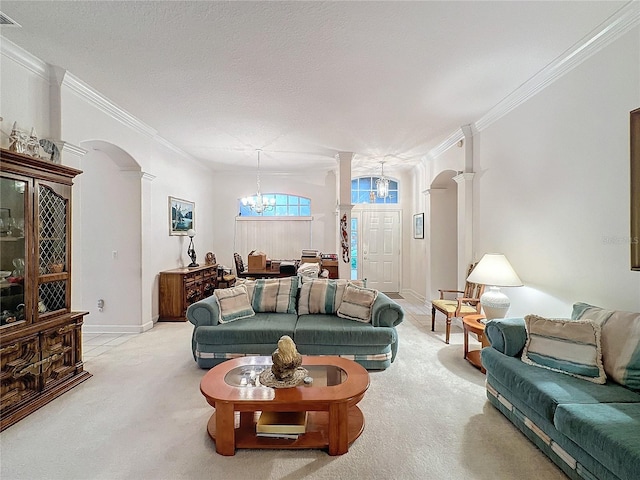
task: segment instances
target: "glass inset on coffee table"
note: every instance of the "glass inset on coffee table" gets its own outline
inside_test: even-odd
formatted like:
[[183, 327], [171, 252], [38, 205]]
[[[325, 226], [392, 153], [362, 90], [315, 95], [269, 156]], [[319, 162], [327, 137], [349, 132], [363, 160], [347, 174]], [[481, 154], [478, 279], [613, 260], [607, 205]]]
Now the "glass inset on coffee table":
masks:
[[[212, 368], [202, 379], [200, 388], [208, 403], [216, 408], [208, 423], [208, 433], [216, 443], [216, 451], [223, 455], [235, 455], [235, 448], [327, 448], [330, 455], [339, 455], [347, 452], [349, 445], [359, 437], [364, 428], [364, 417], [357, 404], [363, 397], [369, 385], [369, 373], [360, 365], [348, 359], [330, 356], [303, 356], [303, 364], [313, 381], [296, 387], [276, 389], [259, 385], [259, 375], [262, 370], [271, 367], [271, 357], [248, 356], [226, 361]], [[308, 411], [306, 432], [293, 439], [257, 437], [256, 432], [256, 422], [262, 411], [298, 412]]]

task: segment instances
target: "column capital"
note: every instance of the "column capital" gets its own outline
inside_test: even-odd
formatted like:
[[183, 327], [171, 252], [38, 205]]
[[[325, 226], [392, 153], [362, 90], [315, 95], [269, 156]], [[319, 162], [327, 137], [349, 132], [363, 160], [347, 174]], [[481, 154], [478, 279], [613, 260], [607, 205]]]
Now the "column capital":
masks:
[[461, 173], [452, 178], [454, 181], [459, 184], [472, 181], [475, 175], [476, 174], [472, 172], [469, 172], [465, 173]]

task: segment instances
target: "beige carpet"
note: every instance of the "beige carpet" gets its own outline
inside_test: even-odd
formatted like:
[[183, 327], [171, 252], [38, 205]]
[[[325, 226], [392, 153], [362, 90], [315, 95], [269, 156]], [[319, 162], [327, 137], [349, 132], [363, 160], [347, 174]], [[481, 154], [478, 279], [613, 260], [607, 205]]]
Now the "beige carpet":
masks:
[[463, 480], [530, 479], [561, 480], [567, 478], [513, 426], [486, 401], [483, 375], [462, 358], [462, 333], [454, 328], [451, 345], [444, 344], [441, 324], [435, 333], [430, 332], [426, 308], [401, 300], [408, 313], [406, 321], [399, 326], [400, 347], [397, 361], [387, 371], [371, 373], [371, 385], [361, 404], [367, 424], [362, 435], [344, 456], [330, 457], [322, 450], [239, 450], [234, 457], [218, 456], [204, 426], [213, 411], [199, 392], [199, 381], [205, 372], [197, 367], [190, 353], [191, 324], [160, 323], [154, 329], [87, 361], [86, 368], [95, 376], [0, 434], [0, 479], [5, 480], [78, 480], [245, 479], [252, 480], [275, 479], [458, 479]]

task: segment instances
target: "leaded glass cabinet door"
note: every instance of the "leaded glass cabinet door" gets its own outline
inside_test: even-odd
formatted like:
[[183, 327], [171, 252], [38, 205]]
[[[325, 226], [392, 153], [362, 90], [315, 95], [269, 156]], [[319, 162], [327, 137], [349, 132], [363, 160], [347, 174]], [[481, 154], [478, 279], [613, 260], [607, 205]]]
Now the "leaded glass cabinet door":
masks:
[[69, 256], [70, 246], [70, 189], [63, 185], [40, 182], [37, 185], [37, 193], [36, 220], [37, 224], [36, 235], [37, 272], [38, 280], [38, 303], [36, 307], [38, 318], [47, 317], [56, 313], [62, 313], [70, 311], [70, 260]]
[[0, 179], [0, 331], [5, 331], [23, 325], [31, 320], [28, 288], [30, 288], [26, 272], [30, 265], [28, 228], [30, 224], [29, 201], [29, 195], [31, 186], [30, 179], [16, 175], [4, 174]]

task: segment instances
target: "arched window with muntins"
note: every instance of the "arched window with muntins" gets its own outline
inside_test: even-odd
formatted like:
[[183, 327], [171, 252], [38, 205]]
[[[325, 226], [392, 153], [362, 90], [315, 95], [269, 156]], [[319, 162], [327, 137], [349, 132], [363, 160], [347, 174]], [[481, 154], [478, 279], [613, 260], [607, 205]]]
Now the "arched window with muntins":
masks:
[[239, 216], [248, 217], [252, 216], [267, 217], [306, 217], [311, 216], [311, 202], [310, 198], [282, 193], [270, 193], [262, 195], [269, 207], [260, 213], [255, 212], [249, 205], [244, 205], [241, 198], [238, 200], [239, 210]]
[[365, 176], [352, 179], [351, 198], [351, 204], [397, 204], [398, 202], [399, 183], [395, 180], [389, 179], [389, 195], [385, 198], [381, 198], [376, 195], [376, 180], [380, 177], [376, 176]]

